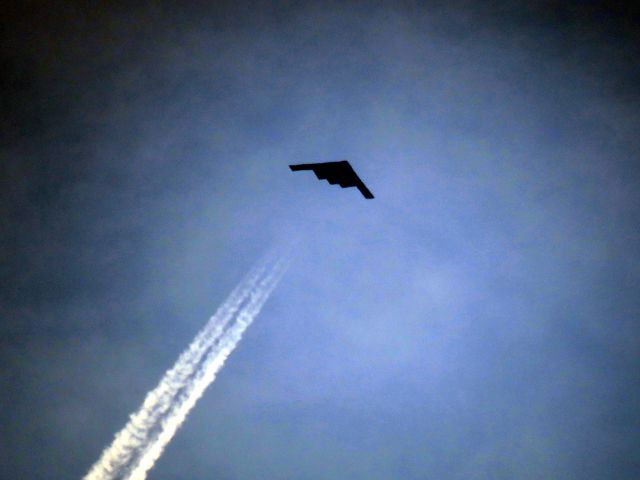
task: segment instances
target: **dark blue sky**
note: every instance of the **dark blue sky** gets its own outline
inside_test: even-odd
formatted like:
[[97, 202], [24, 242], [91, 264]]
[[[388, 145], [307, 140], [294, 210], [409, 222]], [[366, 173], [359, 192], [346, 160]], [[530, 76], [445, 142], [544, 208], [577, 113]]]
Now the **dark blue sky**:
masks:
[[[640, 256], [639, 221], [640, 85], [638, 13], [622, 3], [469, 2], [378, 2], [212, 6], [200, 1], [179, 8], [168, 2], [125, 3], [15, 2], [0, 21], [0, 184], [0, 478], [77, 478], [83, 475], [239, 279], [270, 246], [295, 235], [302, 238], [294, 263], [262, 313], [152, 471], [151, 479], [388, 479], [637, 478], [640, 417]], [[287, 164], [348, 159], [377, 198], [366, 202], [355, 189], [340, 189], [303, 174], [291, 174]]]

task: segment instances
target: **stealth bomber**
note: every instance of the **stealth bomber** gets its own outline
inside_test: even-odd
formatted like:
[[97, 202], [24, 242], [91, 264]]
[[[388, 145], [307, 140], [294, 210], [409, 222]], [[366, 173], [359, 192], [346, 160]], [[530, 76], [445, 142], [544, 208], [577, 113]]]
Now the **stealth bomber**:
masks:
[[375, 197], [362, 181], [346, 159], [340, 161], [290, 165], [289, 166], [292, 171], [308, 170], [312, 170], [319, 180], [326, 180], [331, 184], [339, 184], [342, 188], [353, 187], [357, 187], [366, 199], [372, 199]]

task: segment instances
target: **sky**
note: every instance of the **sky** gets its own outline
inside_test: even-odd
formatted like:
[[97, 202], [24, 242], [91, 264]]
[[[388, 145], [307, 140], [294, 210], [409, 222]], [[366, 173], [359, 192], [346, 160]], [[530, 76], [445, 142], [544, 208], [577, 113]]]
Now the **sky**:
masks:
[[[620, 2], [404, 2], [184, 2], [53, 2], [12, 2], [0, 23], [0, 478], [81, 478], [238, 281], [269, 248], [292, 238], [300, 239], [292, 265], [260, 315], [151, 472], [149, 479], [446, 479], [638, 478], [640, 433], [640, 169], [640, 81], [638, 12]], [[365, 201], [358, 191], [320, 183], [311, 172], [290, 172], [288, 164], [347, 159], [377, 198]]]

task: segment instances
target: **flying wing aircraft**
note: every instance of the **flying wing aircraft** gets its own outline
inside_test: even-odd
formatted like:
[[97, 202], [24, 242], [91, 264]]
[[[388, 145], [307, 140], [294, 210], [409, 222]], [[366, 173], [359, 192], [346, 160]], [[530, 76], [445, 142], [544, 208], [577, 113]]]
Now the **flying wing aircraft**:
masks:
[[318, 163], [289, 165], [291, 171], [308, 170], [312, 170], [319, 180], [326, 180], [331, 184], [339, 184], [342, 188], [353, 187], [357, 187], [365, 198], [370, 199], [374, 199], [373, 195], [358, 176], [347, 160]]

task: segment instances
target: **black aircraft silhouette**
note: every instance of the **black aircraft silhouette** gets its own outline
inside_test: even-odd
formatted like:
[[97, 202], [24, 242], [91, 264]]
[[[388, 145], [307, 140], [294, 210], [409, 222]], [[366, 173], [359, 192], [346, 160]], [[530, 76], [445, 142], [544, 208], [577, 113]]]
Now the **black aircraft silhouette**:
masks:
[[312, 170], [319, 180], [326, 180], [331, 184], [339, 184], [342, 188], [351, 187], [357, 187], [365, 198], [370, 199], [374, 199], [373, 195], [358, 176], [347, 160], [341, 161], [319, 163], [288, 165], [292, 171], [307, 170]]

